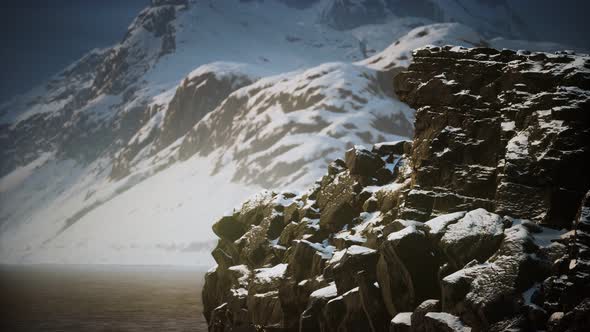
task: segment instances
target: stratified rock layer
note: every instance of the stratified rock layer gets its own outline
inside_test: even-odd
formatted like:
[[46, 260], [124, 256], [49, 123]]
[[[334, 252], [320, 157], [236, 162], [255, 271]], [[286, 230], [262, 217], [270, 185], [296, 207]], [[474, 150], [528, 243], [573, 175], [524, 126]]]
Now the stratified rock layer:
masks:
[[329, 164], [328, 173], [303, 194], [264, 192], [243, 204], [242, 208], [214, 223], [213, 229], [220, 239], [212, 254], [218, 265], [207, 273], [203, 293], [204, 313], [211, 331], [485, 331], [524, 330], [583, 331], [588, 322], [590, 295], [589, 227], [590, 201], [588, 174], [582, 174], [588, 154], [590, 78], [588, 56], [529, 54], [483, 49], [447, 48], [424, 48], [415, 52], [415, 63], [395, 78], [396, 93], [417, 110], [415, 140], [377, 144], [370, 150], [356, 146], [347, 151], [344, 159]]

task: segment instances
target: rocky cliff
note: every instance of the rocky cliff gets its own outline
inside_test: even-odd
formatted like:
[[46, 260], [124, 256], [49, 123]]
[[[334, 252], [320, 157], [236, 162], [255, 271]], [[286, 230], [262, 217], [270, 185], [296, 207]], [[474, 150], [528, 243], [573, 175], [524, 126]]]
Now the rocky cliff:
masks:
[[374, 145], [370, 151], [358, 145], [347, 151], [344, 159], [330, 163], [327, 174], [304, 193], [264, 192], [244, 203], [241, 208], [215, 222], [213, 230], [220, 239], [212, 254], [218, 265], [207, 273], [203, 293], [204, 313], [211, 331], [488, 331], [523, 330], [582, 331], [590, 322], [590, 276], [588, 215], [590, 180], [584, 169], [589, 156], [590, 57], [567, 54], [551, 54], [443, 47], [434, 47], [415, 50], [413, 64], [395, 77], [394, 86], [398, 97], [417, 110], [413, 140]]
[[[353, 145], [408, 139], [413, 135], [414, 110], [394, 96], [392, 76], [408, 67], [413, 60], [411, 50], [427, 45], [449, 45], [505, 47], [549, 50], [564, 49], [560, 46], [506, 39], [512, 37], [527, 38], [519, 30], [507, 4], [485, 1], [327, 0], [215, 0], [155, 0], [135, 18], [119, 44], [92, 52], [31, 92], [0, 104], [0, 261], [7, 263], [169, 263], [173, 255], [185, 264], [211, 264], [208, 250], [190, 252], [181, 248], [202, 248], [213, 240], [213, 233], [196, 231], [204, 226], [188, 216], [199, 215], [205, 223], [261, 188], [273, 190], [306, 188], [325, 172], [327, 164]], [[148, 195], [166, 186], [171, 195]], [[354, 30], [339, 26], [345, 22], [354, 23]], [[212, 194], [210, 187], [218, 188], [219, 197]]]

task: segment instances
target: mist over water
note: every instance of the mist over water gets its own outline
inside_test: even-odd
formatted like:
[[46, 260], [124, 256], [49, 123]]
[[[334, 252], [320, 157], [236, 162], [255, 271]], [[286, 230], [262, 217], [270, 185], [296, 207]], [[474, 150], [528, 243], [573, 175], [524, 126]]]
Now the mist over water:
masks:
[[48, 265], [26, 266], [6, 266], [0, 266], [0, 308], [0, 331], [58, 331], [71, 332], [90, 331], [207, 331], [206, 321], [202, 315], [201, 292], [204, 271], [195, 269], [171, 267], [101, 266], [60, 266]]

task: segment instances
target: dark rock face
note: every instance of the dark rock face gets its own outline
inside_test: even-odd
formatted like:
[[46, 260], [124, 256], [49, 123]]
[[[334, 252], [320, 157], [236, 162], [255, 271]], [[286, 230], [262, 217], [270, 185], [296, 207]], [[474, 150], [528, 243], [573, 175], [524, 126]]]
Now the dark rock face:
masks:
[[544, 292], [542, 299], [544, 307], [548, 312], [556, 311], [551, 317], [549, 326], [551, 331], [582, 331], [589, 326], [588, 317], [590, 317], [590, 284], [589, 280], [590, 272], [590, 190], [586, 195], [578, 213], [576, 225], [576, 232], [570, 246], [570, 253], [562, 258], [556, 263], [558, 272], [557, 274], [546, 279], [543, 284]]
[[[111, 177], [117, 179], [128, 175], [132, 160], [150, 143], [154, 143], [148, 154], [152, 155], [167, 147], [188, 132], [206, 115], [217, 107], [233, 92], [244, 86], [251, 84], [253, 80], [245, 74], [236, 69], [230, 74], [221, 75], [212, 70], [203, 69], [199, 72], [185, 78], [176, 91], [165, 112], [161, 127], [153, 128], [146, 139], [132, 141], [119, 152], [114, 161]], [[160, 106], [155, 105], [145, 111], [146, 116], [140, 123], [145, 124], [155, 113], [162, 111]]]
[[427, 300], [420, 304], [414, 311], [411, 317], [411, 326], [413, 331], [418, 332], [422, 332], [426, 331], [426, 320], [425, 315], [431, 312], [441, 312], [441, 304], [439, 300], [430, 299], [432, 300]]
[[232, 92], [244, 86], [251, 84], [252, 80], [248, 76], [237, 73], [233, 75], [219, 77], [213, 72], [206, 72], [201, 75], [198, 75], [185, 79], [182, 84], [177, 90], [168, 107], [164, 121], [161, 135], [158, 140], [157, 144], [161, 147], [167, 146], [186, 133], [201, 119], [208, 113], [213, 110]]
[[[219, 266], [207, 274], [203, 291], [204, 313], [211, 331], [490, 331], [521, 330], [582, 331], [588, 326], [590, 271], [590, 190], [587, 175], [577, 172], [588, 156], [588, 118], [583, 111], [588, 107], [588, 58], [584, 56], [535, 54], [526, 55], [488, 49], [433, 49], [417, 50], [415, 64], [396, 78], [397, 95], [418, 108], [415, 141], [377, 144], [371, 150], [359, 147], [348, 150], [344, 159], [330, 163], [327, 174], [303, 194], [265, 193], [248, 202], [232, 215], [221, 218], [212, 228], [221, 239], [212, 254]], [[532, 188], [543, 193], [541, 198], [525, 194]], [[547, 224], [573, 230], [568, 233], [551, 228]]]
[[374, 153], [370, 153], [368, 150], [356, 147], [346, 152], [345, 157], [345, 162], [347, 167], [352, 175], [369, 176], [376, 173], [376, 171], [384, 166], [384, 162], [378, 155]]
[[578, 205], [590, 185], [590, 174], [577, 171], [590, 157], [590, 118], [587, 112], [590, 102], [587, 91], [590, 87], [589, 58], [582, 56], [537, 54], [531, 55], [483, 48], [475, 49], [425, 48], [415, 52], [414, 63], [395, 78], [394, 86], [401, 99], [417, 109], [414, 145], [412, 156], [414, 188], [408, 195], [402, 217], [426, 221], [432, 216], [447, 211], [472, 209], [479, 207], [502, 214], [509, 214], [560, 227], [567, 227], [575, 216]]
[[468, 213], [456, 223], [449, 225], [445, 233], [440, 242], [440, 246], [446, 256], [455, 269], [458, 269], [475, 259], [481, 262], [485, 261], [496, 251], [504, 236], [502, 219], [497, 215], [489, 213], [483, 209], [479, 209]]
[[439, 292], [437, 277], [438, 263], [431, 247], [427, 239], [427, 232], [426, 228], [419, 229], [417, 226], [411, 225], [399, 231], [390, 234], [380, 247], [381, 255], [378, 265], [378, 280], [387, 309], [392, 316], [400, 312], [412, 311], [418, 304], [427, 299], [438, 296]]

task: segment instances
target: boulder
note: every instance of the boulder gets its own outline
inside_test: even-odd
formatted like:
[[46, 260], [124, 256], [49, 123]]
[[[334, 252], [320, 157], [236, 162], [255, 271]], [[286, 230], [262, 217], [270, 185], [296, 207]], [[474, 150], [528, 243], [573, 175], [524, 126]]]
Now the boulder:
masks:
[[449, 225], [456, 223], [464, 217], [466, 213], [465, 211], [455, 212], [456, 213], [445, 214], [434, 218], [430, 220], [425, 223], [428, 227], [428, 232], [429, 236], [433, 239], [435, 244], [438, 245], [440, 240], [446, 232]]
[[224, 317], [234, 313], [228, 310], [228, 302], [235, 303], [231, 301], [236, 300], [237, 294], [245, 294], [251, 275], [250, 269], [244, 265], [237, 265], [226, 268], [219, 267], [206, 273], [205, 278], [205, 284], [202, 291], [203, 313], [208, 322], [213, 321], [214, 310], [219, 306], [224, 305], [217, 314], [218, 318], [222, 313]]
[[220, 238], [229, 241], [235, 241], [247, 232], [247, 226], [239, 222], [236, 217], [232, 216], [224, 216], [219, 220], [212, 226], [213, 232]]
[[400, 312], [392, 319], [390, 323], [390, 327], [389, 331], [392, 332], [410, 332], [415, 331], [413, 330], [411, 317], [412, 319], [412, 312]]
[[416, 225], [411, 225], [397, 232], [389, 234], [380, 248], [380, 256], [377, 267], [377, 276], [385, 304], [390, 315], [394, 317], [397, 313], [413, 311], [415, 306], [427, 299], [437, 297], [439, 293], [437, 276], [438, 264], [425, 232], [425, 228], [420, 228]]
[[559, 325], [559, 327], [564, 329], [566, 331], [574, 331], [579, 332], [586, 331], [590, 325], [590, 298], [586, 298], [583, 300], [569, 312], [565, 313]]
[[372, 152], [361, 146], [356, 146], [346, 151], [345, 158], [345, 162], [348, 169], [351, 175], [369, 176], [374, 176], [378, 170], [385, 165], [384, 161], [380, 158], [378, 154]]
[[400, 140], [402, 141], [387, 142], [379, 143], [372, 146], [372, 152], [376, 153], [381, 156], [384, 157], [391, 155], [402, 155], [410, 153], [411, 149], [412, 141], [408, 140]]
[[323, 310], [328, 301], [337, 297], [337, 290], [335, 284], [333, 282], [326, 286], [316, 290], [309, 295], [309, 303], [305, 311], [301, 314], [299, 328], [300, 326], [300, 331], [320, 331], [325, 330], [326, 323], [323, 314]]
[[239, 265], [239, 252], [237, 248], [234, 243], [224, 239], [220, 239], [216, 247], [212, 252], [212, 255], [219, 267], [223, 269], [235, 265]]
[[426, 330], [425, 317], [427, 313], [434, 312], [440, 312], [442, 308], [441, 309], [441, 304], [440, 300], [431, 299], [423, 302], [415, 309], [411, 316], [411, 324], [413, 332], [425, 332]]
[[254, 325], [272, 327], [282, 327], [284, 319], [280, 301], [277, 290], [265, 293], [257, 294], [252, 294], [248, 296], [247, 303], [248, 311], [251, 315], [251, 321]]
[[325, 327], [327, 331], [340, 331], [344, 332], [363, 331], [370, 330], [370, 323], [362, 307], [360, 296], [359, 287], [352, 289], [345, 293], [327, 302], [323, 312], [325, 322]]
[[390, 317], [385, 307], [378, 284], [374, 281], [376, 277], [365, 271], [360, 271], [356, 273], [355, 279], [358, 285], [361, 302], [364, 312], [369, 322], [369, 329], [374, 332], [383, 331], [388, 331], [390, 324]]
[[354, 207], [354, 198], [355, 194], [353, 190], [353, 186], [355, 182], [350, 175], [345, 172], [337, 175], [333, 178], [327, 179], [321, 186], [318, 195], [317, 204], [321, 212], [319, 224], [320, 229], [331, 233], [339, 231], [345, 225], [351, 222], [354, 217], [360, 211], [360, 207]]
[[424, 318], [425, 326], [425, 331], [430, 332], [470, 332], [471, 328], [467, 326], [456, 316], [447, 313], [437, 312], [431, 312], [426, 314]]
[[455, 269], [459, 269], [474, 259], [480, 262], [487, 260], [496, 250], [499, 246], [504, 236], [504, 224], [501, 217], [482, 209], [477, 209], [467, 213], [458, 221], [448, 226], [440, 241], [440, 246], [446, 257]]
[[260, 225], [251, 227], [242, 237], [235, 241], [237, 247], [240, 253], [240, 261], [243, 262], [252, 267], [259, 267], [272, 262], [273, 258], [273, 251], [267, 235], [269, 223], [265, 223]]
[[[293, 250], [288, 259], [288, 268], [287, 272], [296, 282], [312, 277], [314, 273], [318, 273], [322, 263], [321, 261], [326, 261], [332, 257], [332, 253], [333, 247], [325, 247], [320, 244], [311, 242], [304, 240], [294, 240]], [[315, 268], [313, 262], [316, 261]]]
[[547, 331], [552, 332], [560, 332], [564, 330], [562, 326], [562, 321], [564, 316], [564, 312], [559, 311], [561, 312], [554, 312], [549, 318], [547, 322]]
[[358, 286], [356, 279], [357, 272], [364, 271], [366, 279], [373, 282], [376, 282], [376, 267], [379, 256], [378, 252], [376, 250], [361, 246], [355, 245], [343, 250], [343, 252], [337, 252], [328, 263], [327, 270], [331, 270], [334, 279], [339, 293], [341, 294], [349, 290]]
[[[297, 282], [291, 276], [287, 276], [279, 286], [279, 296], [284, 316], [284, 325], [285, 329], [297, 329], [301, 322], [301, 317], [306, 309], [309, 307], [312, 293], [329, 285], [329, 283], [320, 276], [315, 277]], [[309, 318], [317, 322], [318, 316], [314, 316]]]
[[284, 281], [288, 265], [283, 263], [284, 264], [278, 264], [272, 267], [264, 268], [259, 268], [254, 270], [252, 278], [249, 284], [249, 288], [248, 293], [252, 293], [254, 294], [261, 293], [265, 293], [278, 290], [282, 282]]
[[495, 323], [517, 315], [522, 311], [522, 293], [530, 288], [535, 282], [539, 282], [546, 278], [549, 272], [547, 266], [537, 254], [538, 247], [525, 226], [519, 224], [506, 229], [504, 238], [496, 253], [482, 264], [475, 260], [468, 264], [462, 269], [443, 278], [441, 282], [442, 294], [442, 310], [460, 316], [462, 320], [474, 328], [486, 330]]

